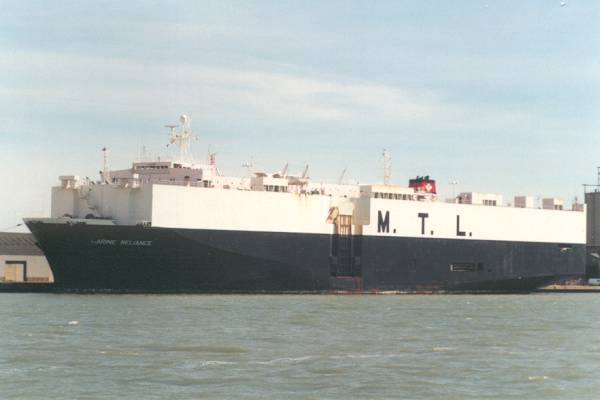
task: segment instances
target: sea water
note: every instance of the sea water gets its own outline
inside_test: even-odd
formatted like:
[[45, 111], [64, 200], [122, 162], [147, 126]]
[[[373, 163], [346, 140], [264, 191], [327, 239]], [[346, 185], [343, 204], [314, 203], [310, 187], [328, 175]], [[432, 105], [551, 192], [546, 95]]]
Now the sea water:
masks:
[[57, 294], [0, 294], [0, 399], [94, 399], [117, 398], [142, 399], [349, 399], [600, 399], [600, 294], [464, 295], [84, 295]]

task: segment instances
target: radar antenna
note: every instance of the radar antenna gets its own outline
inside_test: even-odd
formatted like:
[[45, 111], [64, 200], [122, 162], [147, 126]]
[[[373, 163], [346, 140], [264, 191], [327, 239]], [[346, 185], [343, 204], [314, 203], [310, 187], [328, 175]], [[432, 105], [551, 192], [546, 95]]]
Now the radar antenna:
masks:
[[176, 128], [180, 125], [164, 125], [164, 127], [166, 127], [170, 129], [170, 135], [169, 144], [173, 144], [175, 141], [176, 133], [175, 128]]

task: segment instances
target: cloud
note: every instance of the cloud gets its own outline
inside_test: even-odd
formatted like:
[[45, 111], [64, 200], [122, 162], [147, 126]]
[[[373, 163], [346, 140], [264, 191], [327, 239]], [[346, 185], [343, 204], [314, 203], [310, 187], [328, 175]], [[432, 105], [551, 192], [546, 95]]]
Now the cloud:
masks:
[[89, 112], [132, 113], [139, 117], [153, 115], [164, 110], [187, 110], [209, 113], [216, 118], [243, 118], [330, 124], [346, 126], [351, 124], [361, 127], [396, 127], [444, 130], [492, 126], [498, 129], [514, 127], [530, 118], [523, 112], [469, 107], [430, 91], [424, 92], [332, 76], [306, 76], [295, 73], [276, 72], [265, 70], [248, 70], [173, 62], [169, 64], [144, 62], [133, 59], [99, 57], [35, 51], [18, 51], [10, 53], [4, 50], [5, 57], [0, 59], [0, 70], [8, 77], [7, 84], [0, 89], [0, 100], [10, 108], [40, 105], [55, 110], [76, 110]]

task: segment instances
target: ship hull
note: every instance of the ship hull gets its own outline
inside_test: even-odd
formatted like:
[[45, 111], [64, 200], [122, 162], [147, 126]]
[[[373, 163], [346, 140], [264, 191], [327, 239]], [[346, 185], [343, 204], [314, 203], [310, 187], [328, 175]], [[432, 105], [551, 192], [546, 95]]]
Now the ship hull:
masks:
[[[27, 224], [46, 256], [54, 274], [56, 288], [66, 290], [138, 292], [152, 293], [167, 292], [239, 293], [322, 292], [341, 290], [361, 292], [417, 292], [438, 291], [461, 292], [527, 292], [561, 279], [583, 276], [585, 272], [585, 245], [524, 242], [367, 236], [359, 238], [360, 250], [352, 257], [350, 273], [340, 274], [332, 254], [333, 235], [164, 228], [155, 227], [52, 223], [28, 220]], [[462, 267], [453, 271], [451, 265]]]

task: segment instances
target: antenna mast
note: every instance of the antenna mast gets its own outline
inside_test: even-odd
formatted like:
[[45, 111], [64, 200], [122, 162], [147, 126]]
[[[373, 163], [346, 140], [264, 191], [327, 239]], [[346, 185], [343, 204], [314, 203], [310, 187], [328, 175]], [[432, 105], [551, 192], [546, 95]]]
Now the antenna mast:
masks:
[[391, 174], [391, 158], [387, 149], [383, 149], [384, 169], [384, 185], [388, 185], [390, 184]]
[[342, 171], [340, 176], [338, 180], [338, 184], [341, 185], [342, 185], [343, 181], [344, 178], [347, 170], [347, 167], [345, 167]]
[[190, 146], [191, 134], [191, 118], [185, 114], [180, 116], [180, 120], [181, 126], [180, 132], [176, 132], [177, 125], [165, 125], [165, 127], [170, 128], [170, 135], [168, 147], [171, 144], [176, 144], [179, 148], [179, 157], [177, 161], [189, 163], [194, 162], [189, 151]]
[[109, 180], [108, 161], [108, 149], [105, 147], [102, 148], [103, 156], [103, 163], [102, 178], [103, 182], [109, 183]]
[[252, 175], [252, 170], [254, 166], [253, 162], [253, 158], [251, 155], [250, 160], [250, 162], [246, 162], [242, 163], [242, 167], [247, 169], [247, 173], [249, 177], [250, 176]]
[[458, 185], [459, 182], [455, 180], [453, 180], [448, 184], [452, 185], [452, 198], [455, 199], [456, 197], [455, 193], [455, 189], [456, 185]]

